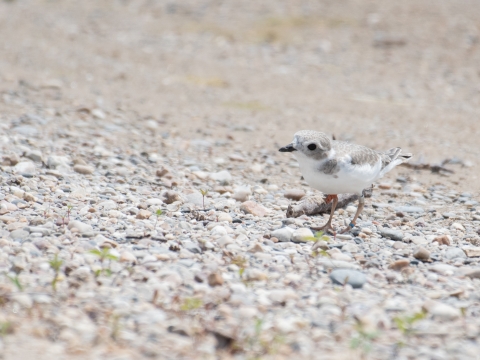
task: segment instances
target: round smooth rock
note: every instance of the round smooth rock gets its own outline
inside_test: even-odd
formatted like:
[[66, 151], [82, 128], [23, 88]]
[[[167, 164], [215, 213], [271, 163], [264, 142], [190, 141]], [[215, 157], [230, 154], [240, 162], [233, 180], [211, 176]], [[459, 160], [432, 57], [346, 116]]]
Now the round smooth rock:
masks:
[[299, 228], [294, 231], [292, 235], [292, 240], [293, 242], [302, 243], [307, 242], [312, 240], [310, 239], [314, 236], [312, 232], [309, 228]]
[[305, 196], [305, 192], [303, 190], [299, 189], [289, 189], [285, 191], [284, 196], [284, 197], [288, 199], [297, 201], [304, 197]]
[[293, 236], [293, 234], [295, 230], [287, 226], [276, 230], [271, 233], [271, 237], [273, 237], [277, 238], [279, 242], [288, 242], [292, 240]]
[[349, 284], [354, 288], [362, 288], [366, 282], [367, 278], [365, 274], [359, 271], [354, 270], [350, 269], [334, 269], [330, 274], [330, 278], [333, 283], [341, 285]]
[[94, 172], [94, 168], [87, 165], [76, 164], [73, 168], [74, 171], [81, 174], [86, 175], [92, 174]]
[[400, 259], [390, 264], [389, 268], [392, 269], [396, 271], [400, 271], [410, 265], [410, 261], [407, 259]]
[[388, 228], [382, 228], [381, 230], [380, 228], [380, 233], [382, 236], [383, 237], [389, 238], [393, 240], [402, 241], [404, 237], [404, 235], [402, 231]]
[[422, 261], [428, 261], [430, 258], [430, 252], [424, 248], [423, 247], [419, 247], [415, 252], [413, 255], [414, 257], [415, 258]]
[[455, 247], [454, 247], [447, 249], [444, 256], [446, 260], [447, 259], [450, 260], [458, 258], [466, 258], [467, 256], [463, 250], [459, 248]]

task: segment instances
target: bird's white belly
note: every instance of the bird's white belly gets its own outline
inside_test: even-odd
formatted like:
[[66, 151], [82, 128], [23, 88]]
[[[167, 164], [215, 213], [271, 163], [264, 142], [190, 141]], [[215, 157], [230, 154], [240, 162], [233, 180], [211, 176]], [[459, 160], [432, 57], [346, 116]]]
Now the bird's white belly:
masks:
[[370, 187], [373, 182], [378, 179], [381, 168], [381, 161], [372, 166], [368, 164], [362, 165], [341, 164], [338, 172], [331, 174], [326, 174], [320, 170], [321, 166], [321, 161], [305, 158], [298, 158], [301, 172], [304, 178], [310, 186], [326, 194], [333, 194], [352, 193], [361, 194], [363, 189]]

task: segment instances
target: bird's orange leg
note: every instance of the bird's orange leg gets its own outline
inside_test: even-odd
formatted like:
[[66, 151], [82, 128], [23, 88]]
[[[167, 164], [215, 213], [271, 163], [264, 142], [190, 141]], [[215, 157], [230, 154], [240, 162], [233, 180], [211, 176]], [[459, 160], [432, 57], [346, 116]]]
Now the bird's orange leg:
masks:
[[331, 211], [329, 219], [325, 225], [324, 226], [316, 227], [311, 227], [311, 230], [316, 231], [323, 231], [326, 233], [330, 231], [333, 235], [337, 235], [334, 229], [331, 224], [336, 207], [338, 203], [338, 196], [336, 195], [328, 195], [326, 199], [326, 201], [327, 205], [332, 200], [332, 204]]
[[363, 194], [362, 195], [359, 199], [359, 202], [356, 213], [355, 214], [353, 219], [347, 227], [341, 231], [339, 232], [342, 234], [347, 232], [354, 228], [357, 220], [364, 207], [365, 198]]

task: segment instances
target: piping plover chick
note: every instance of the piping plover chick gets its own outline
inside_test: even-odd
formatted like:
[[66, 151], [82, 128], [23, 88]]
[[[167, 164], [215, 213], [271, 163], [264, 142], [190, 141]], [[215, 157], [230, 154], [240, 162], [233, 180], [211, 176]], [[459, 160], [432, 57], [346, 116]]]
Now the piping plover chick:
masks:
[[372, 186], [374, 182], [382, 177], [396, 166], [410, 159], [413, 154], [402, 154], [399, 147], [391, 149], [385, 152], [379, 152], [364, 146], [342, 141], [331, 140], [325, 133], [308, 130], [303, 130], [295, 133], [293, 142], [279, 149], [280, 152], [292, 152], [299, 164], [302, 175], [309, 185], [327, 195], [326, 202], [333, 201], [329, 220], [324, 226], [311, 228], [315, 230], [331, 231], [335, 234], [332, 224], [332, 219], [338, 200], [337, 194], [352, 193], [360, 195], [358, 207], [353, 219], [348, 226], [341, 233], [351, 230], [355, 225], [358, 217], [363, 209], [365, 200], [363, 190]]

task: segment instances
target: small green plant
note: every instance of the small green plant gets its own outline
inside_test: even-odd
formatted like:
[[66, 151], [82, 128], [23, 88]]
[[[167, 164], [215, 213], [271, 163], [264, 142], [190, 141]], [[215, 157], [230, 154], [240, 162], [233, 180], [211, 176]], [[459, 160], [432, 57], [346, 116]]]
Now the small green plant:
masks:
[[[100, 260], [102, 264], [102, 269], [95, 271], [95, 276], [97, 277], [101, 274], [103, 273], [109, 276], [112, 274], [111, 267], [110, 269], [112, 261], [118, 261], [118, 257], [110, 253], [110, 249], [108, 248], [102, 248], [101, 250], [97, 249], [90, 250], [90, 253], [97, 256]], [[108, 260], [108, 267], [106, 267], [106, 263]]]
[[120, 334], [121, 328], [120, 319], [121, 321], [121, 316], [117, 314], [115, 314], [111, 316], [111, 331], [110, 335], [113, 340], [116, 341], [118, 340]]
[[160, 209], [158, 209], [155, 213], [156, 218], [155, 227], [154, 225], [154, 229], [155, 231], [160, 217], [163, 215], [163, 211]]
[[54, 258], [51, 260], [49, 262], [50, 267], [54, 270], [54, 277], [51, 283], [51, 284], [53, 291], [56, 291], [56, 285], [58, 281], [60, 269], [63, 264], [63, 260], [62, 260], [58, 258], [58, 254], [55, 254]]
[[16, 286], [19, 291], [23, 291], [23, 287], [20, 281], [19, 276], [17, 273], [15, 276], [6, 275], [7, 278]]
[[67, 206], [67, 219], [69, 223], [70, 220], [71, 211], [73, 208], [73, 206], [69, 204]]
[[235, 342], [233, 346], [233, 350], [241, 350], [250, 353], [254, 356], [253, 359], [260, 359], [264, 355], [273, 355], [278, 352], [279, 346], [285, 342], [285, 338], [282, 336], [277, 334], [273, 334], [269, 332], [265, 333], [263, 331], [263, 327], [264, 323], [263, 319], [257, 318], [254, 324], [254, 332], [253, 336], [248, 336], [242, 340]]
[[0, 337], [4, 337], [9, 333], [11, 332], [12, 328], [12, 327], [11, 323], [7, 321], [2, 321], [4, 322], [0, 322]]
[[307, 237], [305, 240], [314, 242], [314, 245], [312, 247], [313, 249], [311, 255], [314, 258], [320, 255], [325, 257], [329, 257], [330, 255], [323, 249], [319, 249], [315, 246], [318, 241], [323, 241], [327, 242], [330, 241], [330, 237], [326, 235], [323, 231], [319, 231], [318, 233], [317, 231], [313, 237]]
[[200, 193], [202, 194], [202, 200], [203, 210], [205, 210], [205, 196], [208, 194], [209, 190], [207, 189], [200, 189]]
[[379, 331], [367, 331], [361, 322], [357, 320], [357, 323], [355, 327], [356, 335], [351, 339], [350, 344], [350, 348], [355, 349], [359, 349], [361, 353], [361, 359], [365, 358], [367, 354], [371, 351], [373, 342], [379, 335]]
[[191, 297], [187, 298], [184, 298], [184, 299], [180, 307], [180, 310], [185, 311], [189, 311], [194, 310], [200, 308], [203, 304], [202, 300], [197, 298]]
[[236, 256], [231, 258], [231, 264], [233, 264], [239, 267], [239, 275], [240, 279], [242, 279], [246, 266], [247, 268], [248, 262], [245, 257], [240, 256]]
[[[393, 320], [398, 328], [406, 339], [404, 340], [408, 340], [415, 331], [413, 326], [417, 322], [425, 318], [427, 312], [421, 311], [410, 315], [406, 315], [396, 316]], [[404, 342], [400, 342], [399, 345], [404, 345]]]

